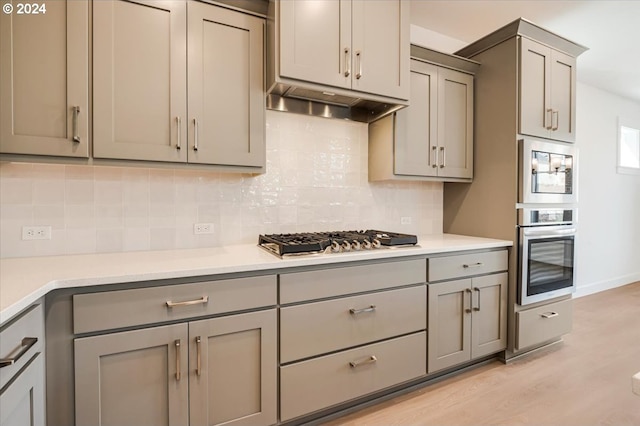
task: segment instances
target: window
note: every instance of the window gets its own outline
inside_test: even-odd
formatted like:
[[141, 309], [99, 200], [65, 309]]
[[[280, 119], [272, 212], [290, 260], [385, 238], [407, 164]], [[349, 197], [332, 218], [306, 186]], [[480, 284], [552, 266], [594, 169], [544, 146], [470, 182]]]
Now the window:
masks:
[[640, 174], [640, 123], [632, 125], [629, 121], [619, 118], [618, 147], [618, 173]]

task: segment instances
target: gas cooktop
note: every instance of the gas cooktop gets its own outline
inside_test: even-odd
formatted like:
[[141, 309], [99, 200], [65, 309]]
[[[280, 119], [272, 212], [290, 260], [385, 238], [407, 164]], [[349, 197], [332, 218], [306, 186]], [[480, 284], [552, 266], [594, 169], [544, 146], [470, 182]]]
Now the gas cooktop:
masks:
[[417, 245], [417, 237], [414, 235], [372, 230], [358, 231], [317, 232], [307, 233], [260, 235], [258, 245], [279, 257], [297, 255], [338, 253], [353, 251], [412, 246]]

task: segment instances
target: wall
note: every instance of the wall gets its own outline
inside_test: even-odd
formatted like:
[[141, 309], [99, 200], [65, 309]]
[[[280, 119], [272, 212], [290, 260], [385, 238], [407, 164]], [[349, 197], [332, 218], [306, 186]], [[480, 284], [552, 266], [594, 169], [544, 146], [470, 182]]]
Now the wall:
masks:
[[[367, 176], [368, 132], [365, 124], [267, 111], [267, 173], [259, 176], [171, 169], [12, 163], [0, 163], [0, 257], [10, 257], [206, 247], [243, 243], [257, 243], [258, 235], [266, 233], [373, 228], [420, 234], [442, 233], [442, 183], [369, 183]], [[24, 225], [52, 225], [52, 240], [22, 241], [21, 230]], [[193, 225], [197, 222], [214, 223], [214, 235], [193, 235]], [[412, 217], [412, 225], [400, 225], [400, 217]]]
[[640, 103], [629, 100], [585, 84], [577, 83], [577, 145], [579, 149], [579, 215], [579, 241], [577, 247], [577, 274], [578, 284], [577, 297], [640, 280], [640, 175], [618, 174], [616, 170], [618, 115], [640, 119]]

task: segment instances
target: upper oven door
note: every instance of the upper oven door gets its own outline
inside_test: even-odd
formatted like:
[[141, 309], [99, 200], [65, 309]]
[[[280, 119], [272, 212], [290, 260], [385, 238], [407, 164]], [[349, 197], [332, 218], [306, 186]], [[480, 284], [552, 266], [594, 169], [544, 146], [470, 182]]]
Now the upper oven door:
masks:
[[521, 139], [519, 143], [519, 203], [577, 203], [577, 198], [575, 182], [577, 161], [576, 150], [573, 145], [557, 142], [545, 142], [533, 139]]

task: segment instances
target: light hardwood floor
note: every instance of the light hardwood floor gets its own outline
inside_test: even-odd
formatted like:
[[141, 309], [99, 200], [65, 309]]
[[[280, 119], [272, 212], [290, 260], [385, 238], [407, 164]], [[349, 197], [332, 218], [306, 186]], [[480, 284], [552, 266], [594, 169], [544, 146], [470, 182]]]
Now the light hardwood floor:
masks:
[[413, 392], [327, 423], [329, 425], [369, 426], [378, 425], [574, 425], [640, 425], [640, 397], [631, 392], [631, 376], [640, 371], [640, 282], [574, 300], [574, 330], [565, 337], [564, 342], [550, 349], [504, 365], [497, 361]]

